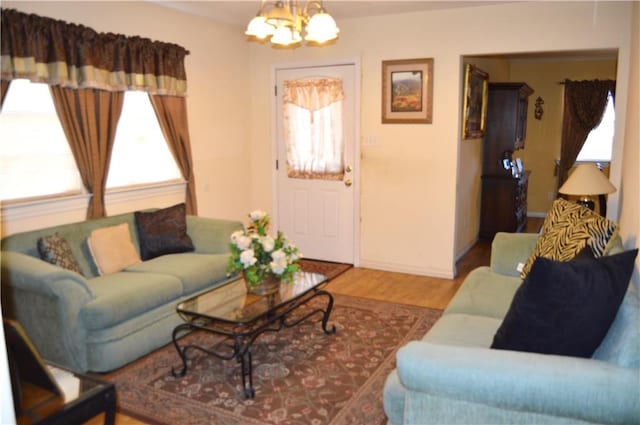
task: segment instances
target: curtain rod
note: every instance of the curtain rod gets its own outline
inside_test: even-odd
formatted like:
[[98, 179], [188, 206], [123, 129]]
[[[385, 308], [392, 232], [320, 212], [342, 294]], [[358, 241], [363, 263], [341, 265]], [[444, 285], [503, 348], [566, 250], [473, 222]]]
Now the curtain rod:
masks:
[[[603, 82], [610, 81], [614, 82], [617, 80], [605, 79], [601, 80], [597, 79], [593, 80], [582, 80], [585, 81], [605, 81]], [[565, 79], [567, 80], [555, 82], [560, 85], [564, 85], [566, 82], [567, 81], [573, 81], [571, 80]]]

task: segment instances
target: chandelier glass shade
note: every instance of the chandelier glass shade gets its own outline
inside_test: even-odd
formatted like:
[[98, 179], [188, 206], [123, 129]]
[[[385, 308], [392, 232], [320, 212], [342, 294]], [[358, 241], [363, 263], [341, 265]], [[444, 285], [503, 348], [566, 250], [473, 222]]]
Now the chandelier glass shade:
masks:
[[290, 1], [263, 1], [257, 15], [248, 24], [245, 34], [253, 39], [262, 40], [269, 40], [273, 45], [281, 47], [298, 46], [303, 40], [302, 34], [304, 30], [304, 41], [321, 44], [338, 38], [339, 29], [334, 19], [324, 9], [321, 2], [308, 0], [303, 8], [299, 1], [288, 0]]

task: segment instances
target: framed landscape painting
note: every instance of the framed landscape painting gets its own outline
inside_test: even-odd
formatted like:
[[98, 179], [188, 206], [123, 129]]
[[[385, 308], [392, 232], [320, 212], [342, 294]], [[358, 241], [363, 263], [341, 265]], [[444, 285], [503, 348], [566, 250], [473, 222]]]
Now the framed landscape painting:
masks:
[[433, 93], [433, 59], [428, 57], [423, 59], [394, 60], [382, 62], [382, 123], [432, 123]]
[[470, 64], [466, 64], [465, 70], [463, 100], [463, 139], [471, 139], [483, 137], [485, 133], [489, 74]]

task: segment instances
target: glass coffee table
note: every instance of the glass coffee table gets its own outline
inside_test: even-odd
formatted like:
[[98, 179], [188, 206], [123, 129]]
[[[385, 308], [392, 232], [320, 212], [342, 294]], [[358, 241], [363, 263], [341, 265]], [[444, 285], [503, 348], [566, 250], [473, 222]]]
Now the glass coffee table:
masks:
[[[252, 361], [251, 346], [260, 335], [266, 332], [276, 332], [296, 325], [313, 316], [321, 315], [322, 331], [329, 336], [337, 331], [335, 326], [328, 327], [328, 323], [333, 305], [333, 296], [322, 288], [328, 281], [327, 277], [321, 274], [300, 272], [292, 284], [281, 284], [279, 292], [271, 295], [263, 296], [248, 294], [242, 277], [186, 300], [177, 305], [177, 313], [186, 322], [174, 328], [172, 337], [174, 345], [182, 361], [182, 368], [178, 370], [172, 369], [173, 376], [180, 377], [187, 373], [187, 352], [191, 350], [199, 350], [224, 360], [238, 359], [241, 367], [243, 390], [246, 398], [252, 398], [256, 395], [252, 380]], [[192, 344], [180, 345], [180, 337], [193, 330], [201, 330], [209, 333], [226, 337], [232, 343], [228, 344], [217, 343], [214, 349]], [[326, 306], [311, 308], [307, 311], [295, 312], [317, 297], [324, 297], [327, 301]]]

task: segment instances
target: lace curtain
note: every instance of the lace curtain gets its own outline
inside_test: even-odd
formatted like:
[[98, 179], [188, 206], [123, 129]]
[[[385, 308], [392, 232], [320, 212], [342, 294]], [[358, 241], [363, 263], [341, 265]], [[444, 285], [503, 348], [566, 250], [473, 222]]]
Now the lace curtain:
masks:
[[284, 135], [287, 148], [287, 156], [288, 176], [294, 178], [307, 178], [337, 180], [343, 179], [344, 173], [344, 148], [342, 122], [342, 114], [344, 93], [341, 79], [323, 78], [321, 79], [289, 80], [284, 82]]

